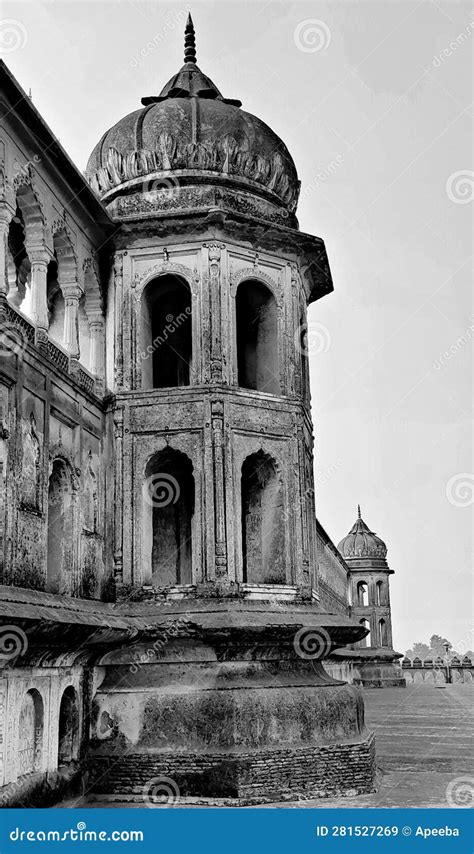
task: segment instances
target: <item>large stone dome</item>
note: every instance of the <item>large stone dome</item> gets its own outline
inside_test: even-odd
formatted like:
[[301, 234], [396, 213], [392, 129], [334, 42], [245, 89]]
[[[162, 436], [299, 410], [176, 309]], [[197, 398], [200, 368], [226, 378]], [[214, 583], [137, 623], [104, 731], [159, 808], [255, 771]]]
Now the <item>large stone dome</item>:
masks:
[[224, 188], [235, 195], [256, 197], [270, 211], [278, 211], [283, 220], [293, 214], [297, 203], [299, 184], [295, 165], [284, 143], [264, 122], [240, 108], [240, 102], [223, 97], [213, 82], [202, 73], [196, 63], [193, 22], [188, 18], [185, 36], [185, 64], [158, 95], [142, 99], [143, 107], [127, 115], [105, 133], [94, 149], [87, 164], [86, 175], [92, 187], [107, 205], [119, 197], [140, 193], [159, 208], [174, 209], [192, 201], [189, 188], [198, 188], [197, 195], [208, 188]]

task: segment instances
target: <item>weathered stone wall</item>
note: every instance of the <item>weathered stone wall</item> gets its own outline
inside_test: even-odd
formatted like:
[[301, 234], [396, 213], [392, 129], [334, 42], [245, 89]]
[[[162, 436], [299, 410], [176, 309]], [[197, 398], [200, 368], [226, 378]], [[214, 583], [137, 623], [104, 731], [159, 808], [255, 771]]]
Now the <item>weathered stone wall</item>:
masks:
[[[106, 583], [104, 559], [105, 485], [105, 467], [102, 455], [104, 418], [99, 400], [88, 394], [72, 379], [57, 373], [47, 357], [25, 343], [20, 365], [15, 353], [4, 359], [0, 388], [4, 398], [4, 436], [2, 441], [5, 459], [0, 485], [4, 525], [4, 548], [0, 565], [0, 583], [90, 598], [99, 598]], [[48, 578], [48, 554], [55, 571], [61, 578], [55, 592]], [[62, 486], [55, 491], [52, 487], [58, 467], [62, 473]], [[61, 529], [54, 530], [54, 520], [61, 510]]]
[[319, 587], [319, 593], [321, 605], [327, 612], [348, 614], [349, 610], [349, 570], [344, 560], [318, 520], [316, 526], [317, 560], [317, 568]]
[[36, 722], [35, 740], [34, 749], [36, 753], [34, 767], [35, 782], [44, 775], [58, 770], [58, 755], [59, 723], [61, 699], [66, 689], [72, 686], [77, 694], [79, 715], [78, 730], [80, 737], [84, 737], [85, 716], [83, 706], [84, 682], [84, 672], [81, 666], [71, 667], [36, 667], [10, 668], [5, 669], [0, 680], [0, 696], [4, 713], [1, 718], [0, 745], [1, 770], [0, 787], [10, 785], [10, 790], [0, 791], [0, 804], [3, 795], [8, 798], [15, 793], [15, 785], [24, 768], [21, 764], [29, 758], [21, 755], [28, 747], [22, 740], [25, 734], [20, 724], [20, 719], [25, 698], [29, 691], [39, 697], [40, 713]]

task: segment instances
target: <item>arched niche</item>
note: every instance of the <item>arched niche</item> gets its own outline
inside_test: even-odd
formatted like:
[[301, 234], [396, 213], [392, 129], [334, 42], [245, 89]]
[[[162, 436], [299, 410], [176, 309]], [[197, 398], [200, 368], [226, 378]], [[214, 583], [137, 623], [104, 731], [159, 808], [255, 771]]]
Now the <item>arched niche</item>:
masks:
[[168, 447], [152, 457], [146, 467], [143, 488], [143, 558], [150, 571], [144, 574], [151, 578], [153, 586], [163, 587], [193, 584], [192, 545], [195, 490], [192, 462], [187, 455], [172, 448]]
[[285, 529], [283, 509], [283, 491], [282, 484], [275, 460], [265, 452], [258, 451], [245, 459], [242, 466], [241, 479], [242, 527], [243, 581], [252, 584], [287, 584], [285, 560]]
[[383, 580], [379, 579], [376, 583], [376, 605], [383, 606], [387, 604], [386, 588], [386, 584]]
[[357, 584], [357, 604], [364, 607], [369, 605], [368, 596], [368, 587], [367, 583], [363, 581], [359, 581]]
[[388, 632], [388, 627], [385, 619], [381, 618], [379, 621], [379, 642], [381, 647], [389, 647]]
[[257, 279], [246, 279], [238, 285], [236, 296], [237, 361], [238, 385], [241, 387], [277, 395], [281, 394], [278, 334], [278, 309], [276, 300], [270, 289]]
[[143, 388], [160, 388], [188, 386], [190, 381], [192, 354], [192, 301], [190, 288], [183, 277], [173, 274], [165, 274], [152, 279], [144, 288], [141, 297], [141, 330], [139, 352]]
[[70, 472], [67, 463], [61, 457], [53, 460], [48, 483], [48, 516], [47, 539], [47, 567], [46, 588], [48, 592], [57, 593], [70, 592], [70, 580], [66, 577], [71, 558], [73, 547], [74, 528], [73, 523], [73, 492]]
[[38, 690], [32, 689], [25, 694], [21, 707], [18, 724], [19, 728], [18, 759], [19, 777], [40, 771], [42, 767], [44, 720], [44, 706], [42, 697]]
[[63, 693], [60, 704], [58, 724], [58, 767], [66, 765], [78, 758], [80, 741], [79, 722], [79, 702], [77, 692], [73, 686], [69, 686]]
[[369, 633], [359, 642], [361, 647], [366, 648], [371, 646], [370, 622], [366, 619], [363, 618], [359, 620], [359, 623], [369, 630]]

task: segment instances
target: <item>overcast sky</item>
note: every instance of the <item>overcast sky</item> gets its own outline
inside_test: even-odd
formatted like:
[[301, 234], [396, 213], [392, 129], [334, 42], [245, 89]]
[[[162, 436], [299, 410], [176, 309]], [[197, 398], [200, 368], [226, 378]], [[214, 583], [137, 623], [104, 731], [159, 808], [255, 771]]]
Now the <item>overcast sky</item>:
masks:
[[[241, 98], [244, 108], [267, 122], [285, 141], [296, 162], [303, 189], [299, 211], [300, 228], [325, 239], [333, 276], [335, 292], [312, 306], [309, 313], [318, 516], [336, 543], [350, 530], [360, 501], [364, 520], [387, 542], [389, 565], [396, 571], [391, 581], [395, 647], [401, 651], [436, 632], [449, 637], [458, 648], [473, 648], [471, 598], [473, 479], [471, 390], [474, 323], [472, 299], [472, 58], [474, 15], [469, 4], [428, 0], [416, 2], [228, 2], [191, 3], [197, 35], [198, 63], [227, 97]], [[7, 31], [2, 56], [26, 91], [31, 87], [34, 102], [81, 171], [95, 143], [107, 128], [140, 105], [140, 97], [157, 93], [182, 63], [182, 22], [187, 5], [180, 2], [36, 2], [3, 2], [0, 36]]]

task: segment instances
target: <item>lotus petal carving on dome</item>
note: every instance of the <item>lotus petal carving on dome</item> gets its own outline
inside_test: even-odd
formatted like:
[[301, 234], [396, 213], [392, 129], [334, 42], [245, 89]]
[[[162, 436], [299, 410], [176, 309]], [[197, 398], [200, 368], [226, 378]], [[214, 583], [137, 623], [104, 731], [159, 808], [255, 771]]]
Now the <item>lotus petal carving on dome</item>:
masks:
[[90, 186], [98, 195], [102, 196], [125, 182], [146, 177], [158, 172], [168, 173], [179, 170], [197, 170], [243, 178], [265, 188], [277, 196], [292, 212], [296, 208], [298, 189], [289, 179], [283, 158], [277, 150], [269, 157], [252, 152], [249, 140], [244, 138], [240, 143], [233, 137], [228, 134], [212, 142], [186, 142], [168, 132], [163, 132], [158, 137], [155, 150], [139, 149], [123, 154], [111, 146], [102, 156], [102, 165], [89, 179]]

